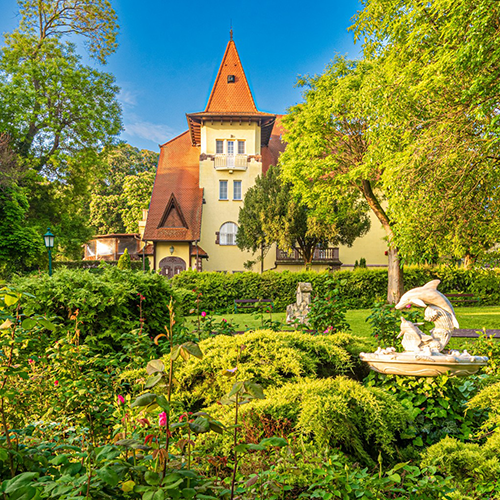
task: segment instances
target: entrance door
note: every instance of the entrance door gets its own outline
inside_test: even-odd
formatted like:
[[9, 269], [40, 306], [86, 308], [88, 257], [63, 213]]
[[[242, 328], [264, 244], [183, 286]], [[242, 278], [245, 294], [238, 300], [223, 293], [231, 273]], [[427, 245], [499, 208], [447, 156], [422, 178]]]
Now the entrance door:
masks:
[[166, 257], [161, 260], [159, 264], [160, 274], [168, 277], [169, 279], [183, 271], [186, 270], [186, 264], [184, 260], [178, 257]]
[[235, 164], [235, 155], [234, 157], [235, 151], [234, 147], [235, 145], [235, 141], [227, 141], [227, 167], [229, 168], [233, 168]]

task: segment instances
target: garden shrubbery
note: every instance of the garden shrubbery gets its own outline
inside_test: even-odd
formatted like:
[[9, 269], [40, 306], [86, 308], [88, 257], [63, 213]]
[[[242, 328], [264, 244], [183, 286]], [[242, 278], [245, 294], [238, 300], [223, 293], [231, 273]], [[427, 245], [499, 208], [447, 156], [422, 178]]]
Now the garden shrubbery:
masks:
[[[379, 388], [368, 388], [356, 381], [340, 376], [335, 378], [319, 379], [303, 379], [289, 382], [282, 386], [269, 387], [264, 400], [254, 400], [241, 408], [242, 427], [249, 433], [248, 440], [255, 436], [267, 436], [270, 428], [284, 437], [304, 443], [309, 441], [315, 444], [316, 449], [339, 448], [350, 457], [367, 465], [374, 466], [380, 452], [385, 459], [395, 457], [395, 445], [411, 419], [407, 410], [392, 396]], [[229, 436], [208, 435], [210, 448], [214, 447], [217, 453], [229, 453], [231, 445]], [[230, 426], [230, 414], [214, 407], [208, 410]]]
[[16, 278], [13, 282], [20, 292], [28, 292], [32, 297], [24, 296], [22, 307], [26, 314], [36, 313], [58, 318], [58, 322], [73, 329], [76, 321], [81, 340], [100, 349], [110, 348], [120, 351], [123, 335], [137, 329], [141, 329], [152, 337], [164, 332], [164, 325], [169, 323], [168, 304], [174, 295], [168, 281], [161, 276], [153, 273], [145, 273], [128, 270], [122, 270], [106, 265], [96, 273], [86, 270], [76, 270], [62, 269], [56, 272], [50, 278], [46, 273]]
[[[234, 299], [255, 299], [260, 298], [273, 299], [275, 311], [284, 311], [287, 305], [295, 302], [295, 295], [298, 282], [312, 282], [314, 294], [324, 296], [336, 288], [348, 307], [352, 309], [372, 307], [375, 302], [385, 301], [387, 293], [387, 270], [358, 268], [354, 271], [341, 271], [333, 273], [323, 272], [280, 272], [270, 271], [260, 274], [249, 272], [233, 274], [226, 274], [211, 272], [186, 271], [174, 277], [171, 281], [174, 288], [196, 291], [191, 297], [188, 309], [195, 308], [196, 293], [201, 293], [200, 307], [204, 310], [219, 312], [234, 311]], [[443, 293], [472, 293], [481, 300], [482, 305], [500, 305], [500, 272], [492, 269], [469, 269], [449, 267], [415, 267], [405, 267], [405, 290], [420, 286], [434, 279], [441, 279], [439, 290]]]
[[245, 346], [238, 363], [239, 376], [244, 379], [252, 379], [266, 388], [272, 386], [280, 386], [292, 380], [297, 380], [304, 377], [317, 377], [324, 378], [344, 374], [358, 377], [364, 370], [357, 355], [367, 349], [367, 345], [361, 338], [345, 333], [321, 336], [313, 336], [296, 332], [287, 332], [257, 331], [235, 336], [216, 336], [202, 341], [199, 345], [204, 355], [203, 359], [195, 359], [179, 367], [174, 374], [178, 384], [176, 390], [176, 397], [192, 408], [198, 409], [201, 405], [210, 405], [220, 399], [231, 388], [231, 380], [220, 376], [221, 371], [236, 366], [238, 357], [238, 346]]

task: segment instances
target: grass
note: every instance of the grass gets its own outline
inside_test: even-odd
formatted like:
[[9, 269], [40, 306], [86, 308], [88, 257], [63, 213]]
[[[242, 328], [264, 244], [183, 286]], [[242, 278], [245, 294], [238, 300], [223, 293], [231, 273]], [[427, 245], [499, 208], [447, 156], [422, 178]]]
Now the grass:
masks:
[[[490, 329], [500, 329], [500, 306], [486, 306], [484, 307], [456, 307], [455, 311], [461, 328], [482, 330], [483, 328]], [[226, 314], [213, 316], [216, 322], [226, 319], [230, 323], [234, 324], [237, 330], [257, 329], [262, 327], [262, 320], [260, 315], [256, 314]], [[371, 328], [366, 319], [372, 311], [368, 309], [347, 310], [346, 318], [351, 328], [352, 332], [358, 335], [366, 337], [370, 337]], [[279, 321], [284, 325], [286, 314], [284, 313], [273, 313], [272, 316], [273, 321]], [[187, 318], [188, 328], [194, 328], [196, 323], [196, 318], [191, 316]], [[293, 330], [293, 328], [285, 324], [283, 330]], [[262, 319], [270, 319], [270, 314], [264, 314]]]

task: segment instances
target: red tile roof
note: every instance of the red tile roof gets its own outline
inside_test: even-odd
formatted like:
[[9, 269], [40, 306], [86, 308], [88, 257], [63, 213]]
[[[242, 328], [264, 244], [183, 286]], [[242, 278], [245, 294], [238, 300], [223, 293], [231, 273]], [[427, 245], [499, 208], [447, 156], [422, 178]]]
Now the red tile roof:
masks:
[[[258, 112], [245, 74], [235, 45], [234, 40], [229, 40], [222, 62], [206, 107], [205, 112], [210, 113], [224, 113], [228, 112], [247, 113], [256, 113]], [[234, 82], [228, 84], [228, 75], [234, 76]]]
[[277, 115], [270, 137], [269, 141], [267, 146], [262, 146], [261, 150], [262, 160], [262, 165], [263, 173], [266, 173], [270, 165], [277, 165], [279, 156], [285, 149], [286, 145], [281, 138], [285, 131], [281, 121], [283, 115]]
[[[205, 110], [204, 112], [190, 113], [186, 115], [193, 145], [199, 146], [201, 142], [201, 126], [204, 120], [243, 121], [251, 121], [258, 122], [261, 126], [261, 145], [267, 145], [275, 117], [274, 114], [261, 112], [257, 109], [244, 71], [234, 42], [231, 38], [228, 44]], [[228, 82], [228, 76], [234, 76], [234, 82]]]
[[161, 146], [160, 157], [151, 200], [143, 239], [151, 241], [194, 241], [200, 239], [203, 190], [199, 188], [199, 162], [200, 148], [192, 146], [189, 133], [187, 131]]

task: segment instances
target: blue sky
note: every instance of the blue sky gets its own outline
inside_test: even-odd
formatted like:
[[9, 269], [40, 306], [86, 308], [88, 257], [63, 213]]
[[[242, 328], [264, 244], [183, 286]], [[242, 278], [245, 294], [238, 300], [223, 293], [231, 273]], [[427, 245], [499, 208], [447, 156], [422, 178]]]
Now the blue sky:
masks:
[[[111, 0], [117, 12], [120, 26], [119, 47], [106, 66], [100, 68], [113, 74], [122, 90], [119, 97], [122, 104], [124, 128], [121, 138], [136, 147], [159, 151], [158, 146], [187, 129], [185, 113], [200, 111], [204, 109], [229, 37], [229, 29], [232, 21], [235, 42], [258, 108], [263, 111], [280, 113], [301, 100], [300, 90], [294, 87], [298, 74], [320, 74], [336, 53], [356, 58], [360, 51], [359, 43], [354, 46], [352, 33], [347, 31], [353, 17], [361, 6], [356, 0], [320, 0], [312, 4], [290, 0], [286, 2], [252, 2], [243, 0], [174, 2], [167, 0]], [[4, 33], [13, 30], [18, 24], [16, 0], [0, 0], [0, 31]]]

